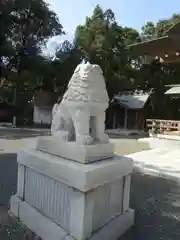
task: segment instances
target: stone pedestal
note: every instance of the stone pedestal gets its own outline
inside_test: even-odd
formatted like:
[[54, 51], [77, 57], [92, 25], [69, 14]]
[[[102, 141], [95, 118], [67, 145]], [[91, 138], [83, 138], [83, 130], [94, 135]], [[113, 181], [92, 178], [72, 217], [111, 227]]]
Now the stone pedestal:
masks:
[[[92, 161], [91, 154], [91, 150], [93, 155], [94, 149], [89, 150], [89, 146], [84, 146], [85, 149], [83, 157], [78, 162], [76, 150], [74, 148], [75, 161], [69, 160], [59, 156], [60, 152], [56, 149], [55, 154], [52, 154], [52, 148], [47, 146], [45, 148], [42, 141], [51, 141], [53, 139], [40, 140], [37, 146], [41, 146], [41, 151], [37, 149], [21, 150], [18, 154], [18, 185], [17, 194], [11, 198], [10, 208], [12, 213], [17, 217], [30, 229], [44, 240], [84, 240], [88, 239], [95, 240], [116, 240], [128, 229], [134, 224], [134, 211], [129, 208], [130, 181], [133, 164], [132, 160], [126, 157], [114, 156], [110, 158], [103, 160], [86, 164], [82, 163], [84, 159]], [[107, 157], [103, 155], [103, 159], [108, 158], [113, 146], [107, 144]], [[64, 146], [68, 150], [71, 143], [67, 142]], [[77, 152], [80, 151], [77, 147]], [[50, 148], [51, 153], [48, 153]], [[100, 156], [102, 151], [99, 151]]]
[[76, 161], [82, 163], [87, 163], [99, 161], [105, 159], [112, 158], [114, 155], [114, 145], [111, 143], [98, 143], [91, 145], [85, 145], [87, 146], [75, 144], [77, 143], [75, 142], [67, 142], [63, 141], [57, 137], [55, 135], [54, 137], [50, 136], [45, 138], [40, 136], [37, 140], [37, 144], [36, 149], [41, 151], [71, 160]]

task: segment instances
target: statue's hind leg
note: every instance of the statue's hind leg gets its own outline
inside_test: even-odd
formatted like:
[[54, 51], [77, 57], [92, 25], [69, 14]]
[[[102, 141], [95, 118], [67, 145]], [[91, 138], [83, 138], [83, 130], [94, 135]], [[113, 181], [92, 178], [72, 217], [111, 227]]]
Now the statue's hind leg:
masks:
[[94, 140], [90, 135], [90, 116], [88, 111], [84, 110], [84, 108], [80, 109], [76, 109], [73, 111], [72, 112], [72, 117], [74, 125], [76, 138], [76, 142], [79, 144], [87, 145], [92, 144]]
[[70, 119], [64, 119], [64, 121], [63, 128], [62, 128], [54, 133], [54, 136], [56, 136], [61, 139], [65, 141], [71, 141], [75, 139], [75, 132], [73, 124], [72, 119], [68, 118]]
[[59, 110], [56, 113], [53, 117], [51, 128], [51, 134], [55, 136], [66, 141], [69, 141], [74, 140], [74, 131], [73, 122], [70, 115], [66, 110], [64, 106], [60, 106]]
[[67, 141], [71, 141], [75, 139], [75, 132], [73, 122], [71, 118], [69, 117], [68, 117], [65, 122], [63, 134], [63, 137], [62, 135], [63, 140]]

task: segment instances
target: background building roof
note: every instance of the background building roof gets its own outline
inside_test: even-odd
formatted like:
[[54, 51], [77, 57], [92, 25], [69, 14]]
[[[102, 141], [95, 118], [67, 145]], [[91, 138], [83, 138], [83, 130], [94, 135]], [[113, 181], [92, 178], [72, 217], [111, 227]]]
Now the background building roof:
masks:
[[180, 60], [180, 21], [179, 21], [167, 31], [165, 36], [145, 41], [133, 44], [128, 46], [132, 54], [139, 56], [151, 56], [155, 59], [161, 59], [165, 63], [179, 62]]
[[167, 95], [176, 94], [180, 94], [180, 86], [175, 86], [177, 87], [173, 87], [166, 91], [165, 94]]
[[114, 100], [116, 100], [116, 102], [124, 107], [131, 109], [142, 109], [149, 98], [150, 97], [150, 93], [132, 93], [126, 94], [127, 93], [123, 94], [119, 94], [114, 97]]

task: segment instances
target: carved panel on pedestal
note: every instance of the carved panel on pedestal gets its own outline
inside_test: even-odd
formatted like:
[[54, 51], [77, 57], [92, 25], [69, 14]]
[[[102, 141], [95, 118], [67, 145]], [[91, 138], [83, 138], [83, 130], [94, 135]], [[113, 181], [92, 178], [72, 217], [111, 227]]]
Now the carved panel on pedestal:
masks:
[[73, 190], [73, 189], [58, 181], [48, 177], [33, 170], [29, 168], [26, 168], [25, 175], [25, 199], [29, 204], [37, 209], [45, 215], [55, 221], [66, 230], [69, 230], [70, 222], [70, 199], [72, 198]]
[[118, 179], [112, 182], [99, 187], [96, 190], [95, 189], [96, 193], [93, 218], [93, 230], [97, 229], [103, 225], [109, 220], [122, 212], [123, 196], [124, 196], [123, 192], [124, 190], [123, 185], [124, 178], [120, 179]]

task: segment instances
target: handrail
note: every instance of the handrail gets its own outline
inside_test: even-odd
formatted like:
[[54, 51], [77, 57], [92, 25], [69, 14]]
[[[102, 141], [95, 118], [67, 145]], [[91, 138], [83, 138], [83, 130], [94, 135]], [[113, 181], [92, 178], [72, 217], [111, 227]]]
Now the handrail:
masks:
[[172, 120], [155, 119], [146, 119], [146, 123], [148, 130], [154, 133], [162, 133], [160, 134], [166, 133], [166, 134], [170, 132], [180, 132], [180, 121]]

